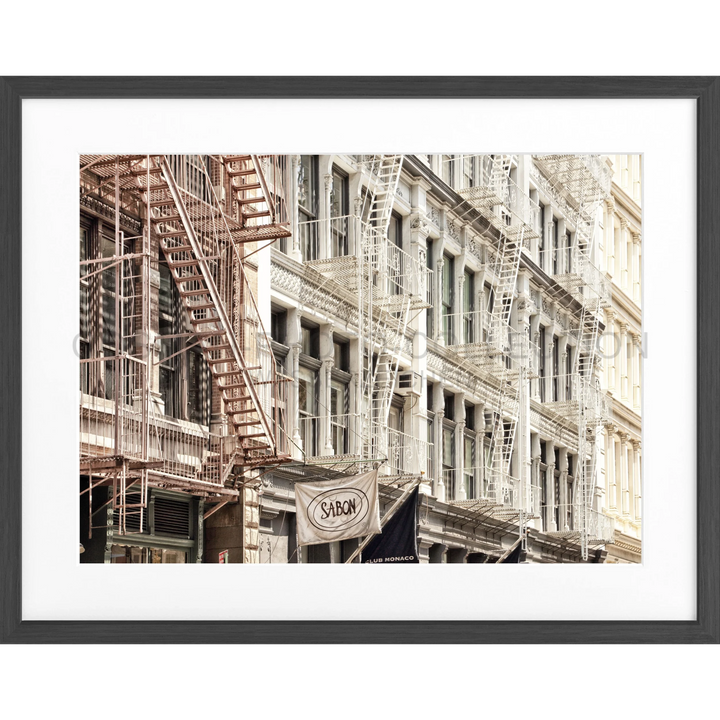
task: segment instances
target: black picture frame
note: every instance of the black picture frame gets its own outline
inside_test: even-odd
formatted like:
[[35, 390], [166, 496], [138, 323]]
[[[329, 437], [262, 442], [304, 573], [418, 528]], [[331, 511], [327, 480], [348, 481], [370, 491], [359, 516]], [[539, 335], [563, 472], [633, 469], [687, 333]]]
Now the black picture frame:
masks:
[[[720, 379], [715, 352], [720, 344], [720, 200], [720, 77], [436, 77], [7, 77], [0, 79], [0, 334], [0, 528], [1, 638], [4, 643], [479, 643], [720, 643], [720, 485], [718, 475], [720, 448]], [[297, 98], [484, 98], [605, 99], [682, 98], [696, 100], [697, 126], [697, 615], [696, 621], [326, 621], [22, 621], [21, 567], [22, 413], [21, 200], [21, 132], [23, 99], [148, 99]]]

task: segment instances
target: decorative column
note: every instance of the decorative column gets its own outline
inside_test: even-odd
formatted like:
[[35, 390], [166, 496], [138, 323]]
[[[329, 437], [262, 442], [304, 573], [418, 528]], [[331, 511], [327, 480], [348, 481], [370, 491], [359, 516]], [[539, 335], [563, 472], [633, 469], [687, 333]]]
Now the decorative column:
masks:
[[434, 436], [436, 464], [436, 474], [437, 478], [435, 495], [440, 502], [445, 502], [446, 498], [446, 490], [443, 475], [443, 430], [444, 408], [444, 384], [441, 380], [433, 388], [433, 410], [435, 414], [434, 429]]
[[547, 459], [546, 482], [547, 497], [546, 510], [546, 527], [548, 532], [557, 531], [557, 525], [555, 517], [555, 478], [554, 473], [555, 469], [554, 452], [555, 447], [553, 441], [549, 440], [546, 444]]
[[291, 215], [292, 221], [292, 242], [291, 257], [298, 262], [302, 262], [302, 256], [300, 246], [298, 204], [298, 176], [301, 157], [298, 155], [291, 155], [291, 176], [292, 180], [290, 190]]
[[441, 345], [445, 345], [444, 333], [443, 308], [443, 270], [445, 262], [442, 252], [443, 243], [439, 243], [439, 248], [441, 253], [436, 262], [436, 299], [434, 303], [434, 320], [435, 340]]
[[302, 459], [303, 444], [299, 426], [299, 387], [298, 383], [299, 373], [299, 357], [301, 349], [300, 342], [291, 346], [292, 375], [293, 381], [290, 396], [291, 411], [290, 416], [293, 429], [292, 436], [291, 450], [295, 459]]
[[630, 287], [628, 275], [630, 270], [628, 267], [627, 256], [627, 231], [628, 223], [625, 218], [621, 218], [620, 221], [621, 228], [620, 233], [620, 249], [621, 287], [629, 293], [628, 288]]
[[[538, 493], [541, 485], [540, 476], [541, 449], [540, 438], [539, 434], [536, 433], [531, 435], [531, 494], [532, 492], [532, 486], [538, 489]], [[541, 529], [533, 520], [532, 525], [538, 529]], [[535, 506], [534, 510], [537, 511], [539, 507]], [[540, 503], [540, 499], [538, 495], [538, 503]]]
[[487, 494], [485, 488], [485, 475], [486, 471], [485, 464], [485, 446], [484, 448], [485, 431], [484, 404], [481, 402], [475, 405], [475, 426], [476, 430], [475, 437], [476, 458], [475, 463], [477, 472], [474, 473], [477, 488], [476, 497], [486, 498]]
[[[538, 313], [530, 318], [531, 337], [536, 349], [539, 348], [540, 342], [540, 314]], [[531, 385], [533, 390], [532, 397], [536, 402], [540, 402], [540, 383], [542, 380], [535, 380], [531, 381]], [[536, 373], [539, 369], [540, 357], [533, 357], [533, 369]]]
[[614, 222], [614, 215], [615, 205], [612, 199], [606, 200], [606, 212], [605, 239], [606, 263], [606, 272], [612, 279], [615, 275], [616, 263], [615, 251]]
[[628, 327], [627, 323], [620, 322], [620, 354], [621, 396], [624, 400], [628, 398], [628, 378], [627, 355], [627, 331]]
[[568, 524], [568, 504], [567, 490], [568, 468], [568, 453], [567, 448], [561, 448], [559, 452], [559, 465], [560, 475], [559, 479], [560, 487], [559, 497], [560, 503], [559, 511], [560, 529], [567, 532], [571, 529]]
[[614, 425], [609, 424], [605, 426], [606, 431], [607, 445], [606, 476], [606, 482], [608, 502], [608, 509], [611, 511], [617, 511], [617, 485], [615, 435], [617, 429]]
[[633, 269], [632, 276], [632, 287], [628, 293], [638, 306], [641, 300], [641, 274], [640, 261], [641, 239], [640, 233], [632, 232], [632, 241], [633, 245], [632, 252]]
[[559, 356], [560, 362], [559, 373], [561, 376], [558, 380], [558, 400], [563, 401], [567, 400], [566, 395], [567, 375], [571, 374], [568, 365], [568, 354], [567, 349], [568, 343], [568, 339], [567, 335], [563, 335], [558, 338], [559, 348]]
[[553, 212], [552, 205], [549, 204], [544, 207], [543, 219], [544, 233], [544, 241], [543, 245], [544, 251], [544, 257], [540, 257], [540, 267], [548, 274], [552, 275], [552, 262], [553, 232]]
[[640, 367], [642, 358], [641, 357], [640, 334], [632, 334], [633, 351], [632, 355], [633, 359], [633, 408], [639, 411], [641, 406], [641, 376]]
[[546, 350], [545, 363], [545, 370], [546, 374], [545, 381], [545, 402], [553, 402], [554, 400], [552, 393], [552, 386], [554, 370], [553, 364], [554, 352], [554, 337], [553, 333], [554, 327], [554, 323], [544, 328], [545, 336], [545, 346]]
[[619, 509], [624, 517], [629, 517], [629, 499], [628, 476], [628, 446], [627, 448], [628, 436], [624, 433], [618, 433], [620, 440], [621, 493], [621, 504]]
[[456, 498], [448, 498], [451, 500], [467, 500], [467, 495], [464, 482], [465, 478], [464, 473], [464, 432], [466, 424], [466, 410], [464, 400], [465, 396], [463, 392], [455, 394], [455, 417], [457, 420], [455, 431], [455, 455], [456, 459], [454, 471], [456, 475], [455, 488], [456, 494]]
[[608, 308], [604, 310], [606, 327], [603, 340], [603, 349], [606, 362], [605, 364], [607, 369], [606, 390], [612, 395], [616, 395], [617, 367], [618, 341], [615, 330], [615, 312]]
[[332, 257], [331, 229], [331, 195], [333, 187], [333, 175], [329, 173], [324, 175], [325, 203], [324, 202], [325, 212], [325, 222], [321, 224], [320, 245], [320, 259], [324, 259]]
[[640, 522], [642, 515], [642, 501], [641, 503], [642, 493], [641, 462], [640, 458], [641, 444], [640, 440], [633, 440], [634, 474], [635, 481], [634, 484], [634, 500], [633, 504], [634, 508], [633, 519]]

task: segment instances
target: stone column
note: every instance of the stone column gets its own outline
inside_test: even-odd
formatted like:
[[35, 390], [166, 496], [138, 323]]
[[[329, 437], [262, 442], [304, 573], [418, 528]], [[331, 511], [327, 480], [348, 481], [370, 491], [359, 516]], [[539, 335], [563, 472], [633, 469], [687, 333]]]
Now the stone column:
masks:
[[560, 521], [560, 529], [567, 532], [571, 529], [567, 523], [568, 511], [567, 483], [568, 475], [568, 453], [567, 448], [561, 448], [559, 452], [559, 465], [560, 475], [559, 479], [560, 487], [560, 491], [559, 495], [560, 501], [559, 515]]
[[445, 243], [438, 243], [440, 255], [436, 262], [436, 296], [434, 304], [434, 319], [433, 323], [435, 332], [435, 340], [441, 345], [445, 345], [443, 316], [443, 270], [445, 263], [444, 256], [442, 252]]
[[554, 323], [544, 328], [545, 336], [545, 346], [546, 350], [545, 365], [546, 374], [545, 381], [545, 402], [553, 402], [552, 387], [552, 382], [554, 371], [553, 363], [554, 355], [554, 337], [553, 333], [554, 327]]
[[634, 409], [639, 411], [641, 406], [641, 378], [640, 367], [642, 359], [641, 357], [640, 336], [639, 334], [632, 334], [633, 352], [633, 405]]
[[617, 365], [617, 350], [618, 344], [615, 329], [615, 313], [610, 309], [605, 309], [605, 318], [606, 328], [603, 340], [603, 350], [605, 357], [605, 365], [607, 370], [606, 387], [607, 391], [612, 395], [616, 395]]
[[620, 362], [621, 392], [621, 396], [624, 400], [628, 398], [628, 379], [627, 356], [627, 332], [628, 324], [621, 322], [620, 325]]
[[[541, 449], [539, 434], [536, 433], [531, 435], [531, 485], [538, 489], [538, 503], [540, 502], [539, 489], [541, 484], [540, 475]], [[531, 521], [531, 526], [541, 530], [540, 524], [535, 521]]]
[[543, 248], [544, 246], [544, 256], [540, 258], [540, 264], [542, 269], [548, 274], [552, 274], [552, 253], [553, 237], [552, 233], [553, 227], [553, 209], [551, 203], [544, 207], [543, 219], [544, 239]]
[[641, 295], [641, 272], [640, 261], [641, 235], [638, 233], [632, 233], [633, 252], [632, 257], [633, 264], [632, 281], [632, 287], [628, 293], [637, 305], [640, 305]]
[[[540, 339], [540, 316], [539, 313], [530, 317], [531, 335], [532, 341], [535, 345], [539, 349]], [[540, 402], [540, 382], [542, 381], [536, 379], [531, 382], [532, 390], [532, 396], [536, 402]], [[537, 372], [539, 368], [540, 358], [535, 356], [533, 359], [533, 369]]]
[[555, 469], [554, 452], [555, 446], [553, 441], [549, 440], [546, 444], [547, 460], [550, 460], [547, 464], [546, 477], [547, 502], [546, 507], [546, 527], [548, 532], [557, 531], [557, 524], [555, 518], [555, 478], [554, 473]]
[[571, 370], [568, 366], [568, 352], [567, 348], [568, 344], [568, 339], [567, 335], [563, 335], [558, 338], [559, 348], [559, 364], [560, 362], [559, 373], [561, 376], [558, 380], [558, 400], [564, 401], [567, 400], [566, 395], [567, 375], [569, 375]]
[[606, 425], [607, 449], [606, 474], [606, 481], [608, 501], [608, 509], [612, 511], [617, 510], [617, 486], [615, 436], [616, 428], [612, 425]]
[[632, 292], [627, 289], [630, 287], [629, 278], [629, 273], [632, 269], [628, 268], [627, 255], [627, 231], [628, 223], [625, 218], [621, 218], [620, 222], [621, 226], [620, 235], [620, 254], [621, 280], [620, 285], [629, 294]]
[[330, 215], [331, 217], [331, 194], [333, 187], [333, 175], [330, 173], [324, 175], [324, 192], [325, 222], [321, 223], [319, 231], [320, 235], [320, 247], [319, 251], [320, 259], [323, 259], [332, 257], [331, 228]]
[[441, 381], [436, 383], [433, 389], [433, 410], [435, 414], [434, 427], [434, 438], [436, 462], [436, 479], [435, 495], [439, 501], [445, 502], [446, 498], [446, 490], [443, 475], [443, 430], [444, 408], [444, 383]]
[[621, 490], [621, 505], [619, 509], [624, 517], [629, 517], [629, 489], [628, 485], [629, 481], [628, 476], [628, 450], [627, 446], [628, 436], [624, 433], [619, 433], [620, 442]]
[[302, 262], [302, 256], [299, 242], [300, 240], [299, 235], [298, 196], [298, 176], [301, 157], [298, 155], [291, 155], [291, 176], [292, 180], [289, 190], [290, 216], [292, 219], [292, 246], [290, 250], [290, 256], [298, 262]]
[[640, 456], [641, 458], [641, 442], [636, 440], [633, 441], [634, 457], [634, 475], [635, 479], [634, 486], [634, 512], [633, 517], [635, 521], [640, 521], [642, 516], [642, 504], [641, 500], [642, 496], [642, 488], [641, 465]]
[[606, 212], [605, 239], [606, 265], [606, 272], [612, 279], [615, 275], [615, 269], [616, 259], [615, 255], [614, 216], [614, 201], [610, 199], [606, 201]]
[[289, 399], [291, 407], [290, 414], [290, 420], [293, 428], [292, 437], [291, 450], [292, 454], [295, 459], [302, 459], [303, 445], [299, 425], [299, 396], [298, 392], [299, 362], [299, 356], [301, 348], [300, 343], [291, 345], [292, 369], [292, 373], [293, 381]]

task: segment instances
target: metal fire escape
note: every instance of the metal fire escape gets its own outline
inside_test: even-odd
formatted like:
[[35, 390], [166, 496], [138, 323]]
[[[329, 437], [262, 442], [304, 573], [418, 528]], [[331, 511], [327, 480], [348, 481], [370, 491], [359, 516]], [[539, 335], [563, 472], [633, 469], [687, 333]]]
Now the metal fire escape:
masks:
[[598, 205], [610, 194], [610, 173], [600, 156], [582, 155], [554, 155], [550, 156], [534, 156], [535, 163], [557, 195], [563, 199], [576, 228], [569, 267], [555, 277], [556, 282], [575, 298], [581, 307], [571, 379], [570, 398], [550, 404], [578, 424], [578, 466], [576, 472], [573, 514], [575, 527], [569, 531], [560, 529], [552, 534], [579, 542], [583, 559], [588, 560], [589, 546], [608, 543], [612, 538], [611, 521], [596, 511], [594, 505], [599, 433], [603, 423], [608, 420], [608, 405], [596, 374], [598, 363], [598, 343], [601, 309], [610, 305], [611, 292], [609, 281], [592, 262], [595, 216]]
[[388, 235], [394, 201], [403, 161], [403, 155], [372, 155], [358, 157], [358, 168], [363, 174], [368, 192], [359, 215], [349, 217], [355, 228], [356, 247], [354, 255], [328, 258], [305, 262], [324, 276], [341, 284], [357, 296], [358, 326], [362, 340], [358, 345], [358, 366], [361, 370], [360, 389], [361, 400], [354, 430], [359, 465], [367, 465], [387, 462], [386, 471], [392, 474], [413, 464], [419, 472], [425, 472], [427, 457], [421, 457], [420, 443], [409, 438], [407, 443], [389, 436], [388, 421], [393, 394], [397, 389], [400, 361], [406, 332], [414, 312], [430, 306], [431, 271], [390, 241]]
[[[115, 255], [81, 261], [81, 282], [94, 283], [98, 274], [114, 273], [114, 337], [119, 339], [114, 355], [81, 359], [81, 471], [90, 475], [90, 487], [113, 485], [111, 501], [120, 534], [128, 531], [128, 516], [136, 515], [131, 524], [135, 532], [142, 531], [149, 480], [170, 488], [192, 492], [217, 502], [239, 495], [237, 490], [226, 485], [236, 465], [245, 469], [282, 463], [289, 459], [284, 436], [284, 381], [279, 377], [245, 269], [245, 245], [290, 236], [284, 211], [280, 159], [247, 155], [212, 157], [214, 180], [203, 156], [81, 156], [81, 204], [107, 214], [108, 207], [114, 212]], [[172, 337], [190, 342], [178, 354], [198, 345], [211, 373], [228, 422], [224, 431], [192, 435], [168, 426], [150, 401], [151, 374], [155, 373], [150, 329], [151, 243], [157, 237], [185, 310], [189, 331]], [[127, 223], [135, 221], [142, 234], [127, 237], [121, 230], [121, 214]], [[227, 187], [232, 194], [229, 202], [220, 199]], [[223, 186], [223, 171], [229, 179]]]
[[514, 156], [506, 155], [483, 156], [483, 171], [477, 184], [460, 191], [467, 204], [486, 220], [498, 238], [491, 252], [493, 302], [491, 308], [461, 314], [458, 319], [463, 323], [472, 318], [472, 337], [459, 337], [460, 342], [449, 347], [487, 372], [491, 383], [498, 385], [492, 416], [491, 451], [482, 470], [485, 480], [480, 499], [457, 502], [467, 507], [490, 506], [495, 516], [518, 517], [521, 528], [534, 511], [531, 490], [526, 484], [522, 471], [519, 478], [511, 476], [511, 464], [522, 407], [521, 391], [527, 392], [527, 385], [532, 375], [530, 346], [527, 334], [512, 328], [511, 317], [522, 250], [537, 233], [532, 220], [520, 205], [517, 188], [509, 177], [515, 161]]

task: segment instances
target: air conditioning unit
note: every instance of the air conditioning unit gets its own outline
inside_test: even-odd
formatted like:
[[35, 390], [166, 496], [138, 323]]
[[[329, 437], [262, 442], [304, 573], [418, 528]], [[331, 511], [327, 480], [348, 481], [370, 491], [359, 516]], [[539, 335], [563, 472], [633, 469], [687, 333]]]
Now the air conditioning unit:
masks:
[[419, 397], [421, 395], [422, 381], [422, 376], [418, 373], [411, 371], [404, 371], [398, 373], [397, 383], [396, 384], [395, 393], [402, 396], [415, 396]]

